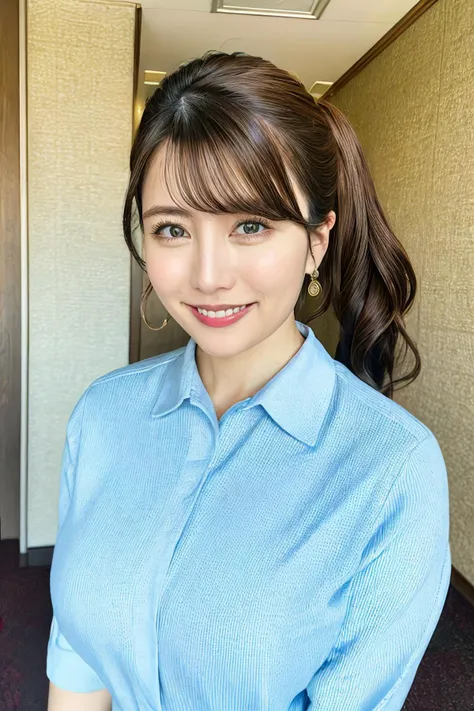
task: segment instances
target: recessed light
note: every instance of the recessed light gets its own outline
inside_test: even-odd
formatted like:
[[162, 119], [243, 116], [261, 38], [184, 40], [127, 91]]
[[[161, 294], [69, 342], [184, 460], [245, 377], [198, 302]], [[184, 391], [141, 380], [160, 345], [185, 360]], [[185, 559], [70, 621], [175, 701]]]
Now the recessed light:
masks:
[[159, 85], [167, 73], [162, 71], [144, 70], [144, 85], [150, 85], [155, 86]]
[[321, 81], [317, 80], [319, 81], [315, 81], [309, 90], [309, 92], [313, 97], [317, 99], [322, 97], [325, 92], [332, 86], [333, 82]]
[[315, 20], [320, 18], [330, 1], [331, 0], [212, 0], [211, 12], [236, 14], [257, 15]]

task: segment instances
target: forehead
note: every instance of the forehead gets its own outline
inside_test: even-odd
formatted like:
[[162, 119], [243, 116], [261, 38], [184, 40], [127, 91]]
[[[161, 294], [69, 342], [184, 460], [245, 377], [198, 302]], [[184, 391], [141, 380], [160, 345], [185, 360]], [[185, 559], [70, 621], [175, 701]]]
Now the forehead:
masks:
[[[270, 217], [268, 211], [275, 210], [275, 205], [269, 205], [270, 201], [265, 199], [265, 191], [260, 192], [257, 186], [252, 185], [236, 164], [228, 163], [216, 164], [215, 158], [204, 154], [199, 164], [193, 160], [186, 161], [186, 156], [181, 156], [170, 143], [164, 143], [154, 152], [149, 161], [142, 185], [142, 213], [156, 204], [182, 208], [191, 211], [215, 213], [238, 213], [253, 212], [259, 215]], [[302, 218], [308, 220], [309, 210], [308, 201], [298, 183], [288, 169], [287, 173], [292, 192]], [[274, 219], [292, 219], [289, 215], [270, 216]], [[279, 212], [284, 212], [283, 201]], [[236, 186], [232, 192], [232, 185]]]
[[[144, 178], [142, 190], [142, 203], [144, 211], [152, 205], [156, 203], [173, 205], [177, 205], [173, 199], [167, 185], [169, 181], [165, 172], [165, 151], [163, 146], [156, 150], [151, 158]], [[175, 186], [174, 193], [179, 193]], [[179, 196], [175, 194], [175, 199]]]

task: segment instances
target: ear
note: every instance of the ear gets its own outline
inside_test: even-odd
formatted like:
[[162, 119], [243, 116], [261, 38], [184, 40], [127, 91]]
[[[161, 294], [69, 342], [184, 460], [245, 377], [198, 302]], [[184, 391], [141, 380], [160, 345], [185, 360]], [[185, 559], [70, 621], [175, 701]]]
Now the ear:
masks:
[[311, 250], [308, 244], [308, 250], [305, 269], [305, 273], [312, 274], [315, 269], [318, 268], [328, 248], [330, 233], [336, 221], [336, 214], [332, 209], [326, 217], [323, 223], [315, 229], [311, 230], [310, 234]]

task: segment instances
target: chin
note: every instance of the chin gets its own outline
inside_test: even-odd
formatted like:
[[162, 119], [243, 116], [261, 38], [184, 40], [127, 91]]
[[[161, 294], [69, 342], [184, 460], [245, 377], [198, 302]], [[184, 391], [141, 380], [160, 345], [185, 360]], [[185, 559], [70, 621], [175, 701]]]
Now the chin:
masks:
[[227, 358], [236, 356], [250, 349], [259, 343], [262, 339], [262, 333], [253, 323], [251, 327], [242, 323], [220, 328], [214, 328], [198, 323], [186, 328], [186, 330], [202, 351], [211, 357], [216, 358]]
[[250, 334], [244, 332], [231, 334], [228, 327], [221, 329], [215, 329], [215, 332], [208, 334], [199, 333], [196, 329], [192, 337], [196, 342], [200, 349], [208, 355], [215, 358], [226, 358], [235, 356], [245, 351], [254, 346], [259, 339], [256, 341], [250, 337]]

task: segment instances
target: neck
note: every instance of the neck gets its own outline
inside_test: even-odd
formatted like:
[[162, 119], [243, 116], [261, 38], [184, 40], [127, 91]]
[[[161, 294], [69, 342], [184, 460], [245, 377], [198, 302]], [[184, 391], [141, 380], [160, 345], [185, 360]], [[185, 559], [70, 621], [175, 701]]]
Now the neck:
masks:
[[234, 404], [254, 395], [289, 362], [301, 347], [305, 340], [298, 328], [292, 314], [278, 329], [267, 338], [253, 347], [234, 356], [222, 358], [211, 357], [196, 345], [196, 364], [204, 385], [215, 407], [216, 413], [218, 418]]

